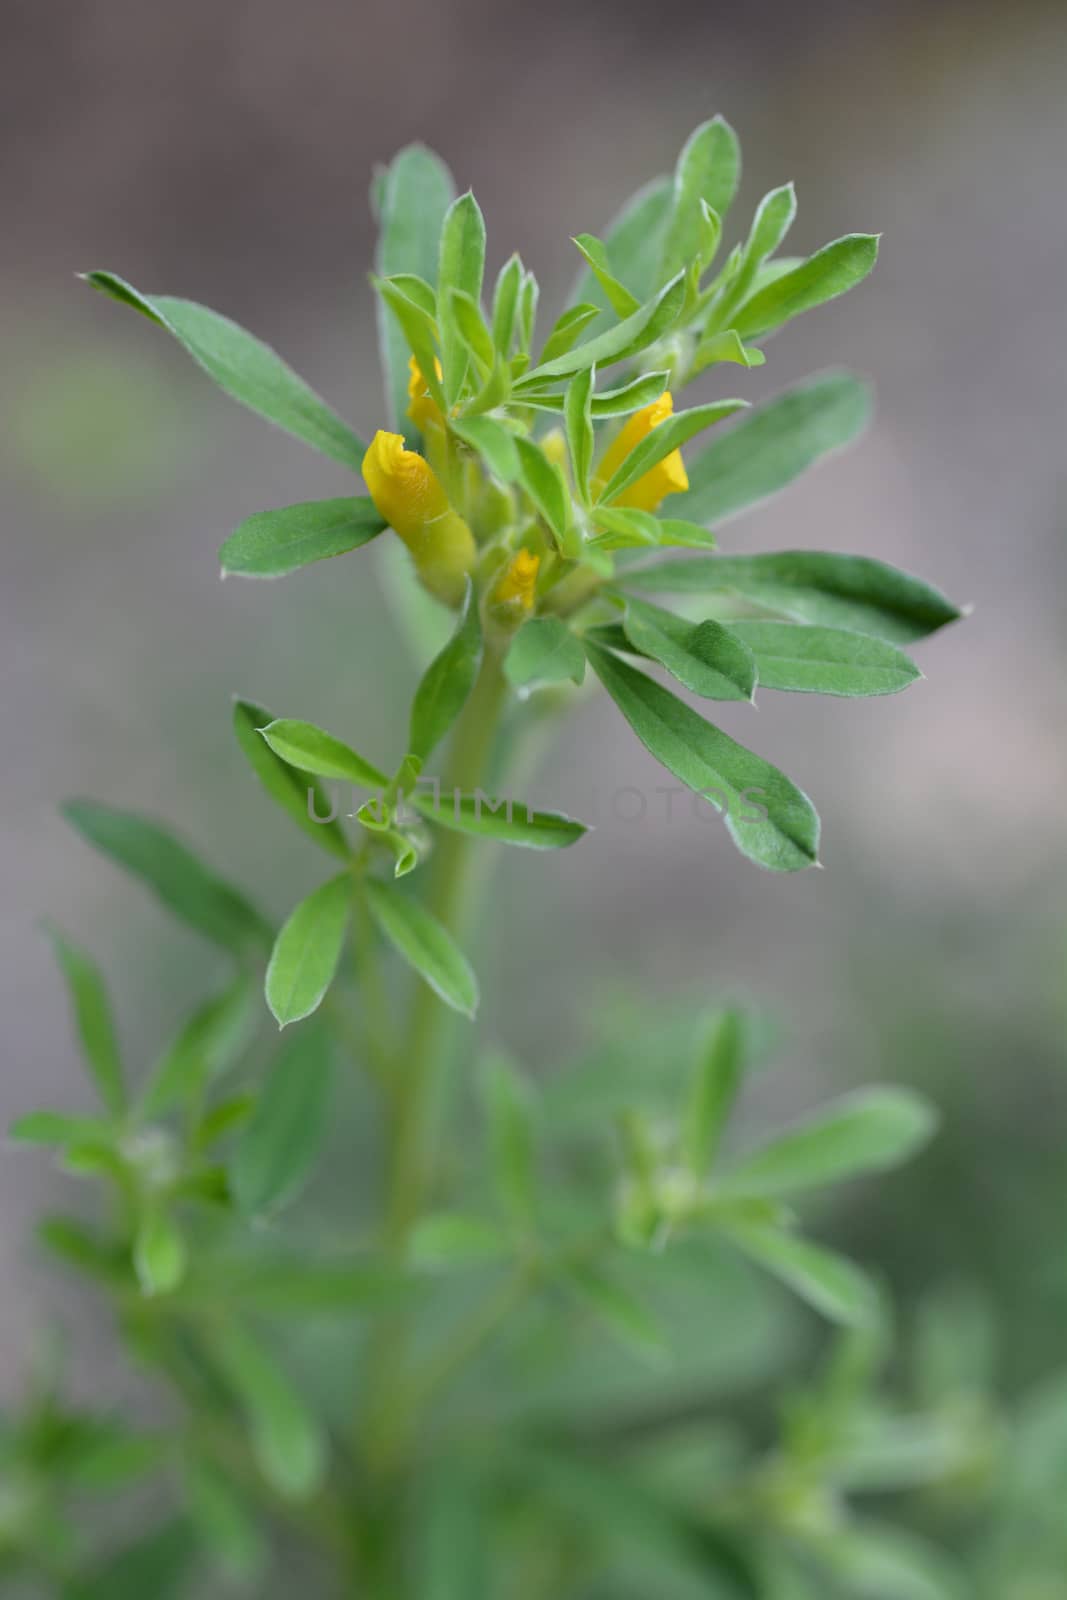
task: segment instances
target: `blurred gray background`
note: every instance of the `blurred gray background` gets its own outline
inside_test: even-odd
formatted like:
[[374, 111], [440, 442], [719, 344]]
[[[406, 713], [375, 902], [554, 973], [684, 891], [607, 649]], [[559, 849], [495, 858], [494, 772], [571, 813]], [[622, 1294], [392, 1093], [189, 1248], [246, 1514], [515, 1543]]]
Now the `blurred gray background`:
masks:
[[[950, 1119], [936, 1153], [845, 1229], [908, 1286], [959, 1268], [1005, 1300], [1030, 1283], [1028, 1253], [1054, 1254], [1063, 1217], [1065, 887], [1064, 525], [1067, 511], [1063, 301], [1067, 230], [1067, 24], [1059, 4], [650, 4], [412, 0], [403, 8], [328, 0], [68, 6], [9, 0], [0, 26], [7, 79], [0, 105], [3, 540], [2, 677], [5, 702], [0, 1123], [33, 1106], [87, 1101], [41, 917], [90, 942], [115, 988], [129, 1061], [145, 1065], [213, 974], [212, 957], [61, 824], [57, 803], [78, 792], [164, 816], [279, 915], [313, 883], [318, 862], [251, 782], [229, 732], [231, 690], [346, 733], [378, 760], [400, 756], [392, 727], [418, 675], [383, 606], [376, 550], [273, 584], [219, 583], [217, 545], [251, 511], [348, 491], [343, 472], [234, 407], [155, 329], [77, 283], [75, 271], [107, 266], [142, 287], [204, 300], [270, 340], [368, 436], [381, 420], [368, 270], [373, 238], [366, 197], [372, 168], [414, 137], [436, 145], [487, 212], [492, 270], [516, 247], [542, 278], [544, 306], [571, 282], [574, 232], [599, 230], [636, 184], [668, 169], [691, 126], [720, 110], [739, 128], [747, 163], [735, 235], [765, 189], [794, 177], [801, 205], [790, 247], [806, 251], [848, 230], [884, 230], [882, 260], [869, 284], [774, 340], [765, 371], [728, 380], [754, 399], [824, 365], [849, 365], [877, 382], [877, 421], [865, 440], [723, 534], [728, 551], [811, 545], [870, 553], [917, 571], [975, 609], [971, 619], [918, 649], [927, 680], [896, 700], [846, 703], [764, 694], [759, 712], [725, 707], [723, 725], [787, 768], [823, 812], [826, 870], [782, 880], [742, 862], [719, 827], [654, 809], [642, 826], [610, 820], [566, 858], [506, 861], [494, 898], [496, 987], [487, 1027], [533, 1067], [575, 1046], [622, 989], [664, 1002], [739, 993], [774, 1011], [784, 1042], [764, 1090], [779, 1113], [849, 1082], [884, 1076], [925, 1083]], [[93, 1324], [26, 1245], [34, 1214], [81, 1198], [35, 1153], [0, 1153], [0, 1390], [13, 1391], [36, 1329], [63, 1302]], [[587, 699], [529, 783], [537, 800], [586, 814], [594, 787], [664, 782], [601, 696]], [[1060, 1337], [1038, 1314], [1016, 1343], [1020, 1371]]]

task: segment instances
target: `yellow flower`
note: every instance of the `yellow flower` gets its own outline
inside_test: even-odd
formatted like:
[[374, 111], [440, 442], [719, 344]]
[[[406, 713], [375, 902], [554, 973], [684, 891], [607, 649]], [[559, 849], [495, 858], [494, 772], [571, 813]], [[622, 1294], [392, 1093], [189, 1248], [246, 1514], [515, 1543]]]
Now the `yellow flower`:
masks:
[[[680, 449], [675, 449], [612, 500], [613, 505], [654, 512], [668, 494], [684, 491], [690, 487]], [[667, 390], [662, 396], [630, 417], [624, 427], [609, 446], [597, 469], [596, 488], [602, 488], [638, 444], [673, 413], [673, 397]]]
[[[408, 389], [409, 399], [408, 416], [422, 434], [426, 434], [430, 428], [444, 429], [444, 419], [436, 402], [428, 391], [427, 384], [416, 358], [413, 354], [409, 360], [410, 379]], [[437, 378], [441, 379], [443, 375], [440, 361], [435, 359]]]
[[458, 605], [465, 590], [465, 576], [472, 571], [476, 558], [475, 542], [467, 524], [451, 507], [444, 489], [429, 463], [418, 453], [405, 449], [403, 436], [378, 430], [363, 459], [362, 472], [374, 504], [411, 552], [419, 578], [428, 590], [449, 605]]
[[490, 593], [490, 603], [495, 607], [505, 606], [509, 611], [528, 612], [533, 608], [536, 581], [540, 564], [540, 556], [521, 548], [512, 558], [500, 575]]

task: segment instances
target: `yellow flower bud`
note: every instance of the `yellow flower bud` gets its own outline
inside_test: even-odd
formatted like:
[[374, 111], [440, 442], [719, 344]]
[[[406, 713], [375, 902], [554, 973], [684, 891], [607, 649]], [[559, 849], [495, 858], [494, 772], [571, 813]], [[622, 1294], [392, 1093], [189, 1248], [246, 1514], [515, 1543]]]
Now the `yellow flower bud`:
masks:
[[[428, 391], [427, 384], [416, 358], [412, 355], [409, 360], [410, 379], [408, 389], [409, 398], [408, 417], [424, 435], [431, 428], [444, 429], [444, 418], [436, 402]], [[435, 359], [437, 377], [441, 379], [443, 375], [440, 361]]]
[[449, 605], [459, 604], [465, 590], [465, 578], [474, 568], [477, 548], [467, 523], [450, 507], [446, 493], [430, 464], [419, 454], [405, 449], [403, 436], [378, 430], [362, 461], [362, 473], [375, 506], [410, 550], [419, 578], [428, 590]]
[[506, 607], [509, 612], [528, 613], [533, 608], [536, 582], [541, 558], [525, 549], [520, 549], [507, 564], [491, 590], [489, 598], [492, 607]]
[[540, 447], [544, 455], [553, 465], [560, 466], [566, 471], [569, 466], [569, 455], [566, 437], [562, 428], [552, 428], [540, 441]]
[[[668, 494], [685, 491], [690, 486], [680, 449], [675, 449], [615, 498], [612, 505], [654, 512]], [[597, 470], [596, 487], [602, 488], [636, 446], [673, 413], [673, 397], [667, 390], [662, 396], [630, 417], [623, 428], [608, 448]]]

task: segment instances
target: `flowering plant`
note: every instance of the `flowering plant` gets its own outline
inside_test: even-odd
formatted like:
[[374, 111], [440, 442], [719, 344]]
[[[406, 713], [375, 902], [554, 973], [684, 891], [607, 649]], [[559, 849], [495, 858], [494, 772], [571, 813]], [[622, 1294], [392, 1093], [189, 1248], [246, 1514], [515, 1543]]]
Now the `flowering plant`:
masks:
[[[935, 1594], [934, 1559], [851, 1517], [841, 1465], [891, 1451], [901, 1422], [877, 1395], [883, 1315], [870, 1277], [802, 1232], [791, 1205], [809, 1190], [895, 1166], [926, 1142], [934, 1115], [915, 1093], [879, 1086], [848, 1096], [753, 1149], [729, 1148], [725, 1128], [761, 1035], [756, 1021], [726, 1007], [650, 1024], [568, 1072], [526, 1071], [477, 1039], [478, 981], [466, 953], [471, 853], [497, 843], [546, 852], [578, 845], [582, 821], [496, 798], [526, 707], [564, 708], [591, 669], [640, 741], [699, 802], [719, 810], [738, 849], [764, 868], [788, 873], [817, 863], [818, 819], [810, 799], [780, 770], [721, 731], [655, 672], [702, 700], [751, 703], [758, 689], [858, 696], [899, 692], [920, 675], [901, 647], [955, 619], [959, 611], [926, 583], [867, 557], [807, 552], [723, 556], [712, 531], [857, 434], [869, 410], [863, 383], [826, 373], [752, 409], [739, 397], [678, 405], [689, 383], [730, 370], [739, 387], [783, 324], [860, 283], [875, 263], [877, 239], [851, 234], [804, 258], [776, 256], [796, 212], [791, 184], [765, 197], [741, 243], [719, 255], [741, 164], [735, 133], [718, 117], [692, 134], [672, 176], [642, 188], [602, 238], [580, 234], [581, 280], [546, 335], [537, 334], [538, 281], [513, 255], [485, 294], [486, 229], [477, 203], [423, 147], [405, 149], [374, 183], [385, 424], [365, 443], [268, 347], [217, 313], [93, 271], [87, 281], [169, 331], [225, 391], [363, 478], [368, 492], [253, 514], [221, 546], [224, 573], [274, 578], [396, 536], [448, 632], [420, 678], [391, 763], [310, 721], [236, 701], [235, 740], [261, 786], [332, 865], [280, 927], [161, 824], [85, 799], [64, 807], [72, 826], [221, 951], [223, 980], [144, 1076], [126, 1070], [101, 973], [80, 946], [54, 935], [100, 1110], [90, 1117], [31, 1111], [12, 1128], [15, 1139], [57, 1147], [66, 1170], [94, 1181], [108, 1200], [96, 1221], [54, 1216], [40, 1230], [49, 1250], [108, 1292], [130, 1350], [168, 1389], [174, 1404], [152, 1429], [66, 1411], [43, 1380], [7, 1455], [18, 1490], [0, 1516], [0, 1558], [77, 1596], [190, 1594], [212, 1569], [254, 1587], [314, 1550], [322, 1592], [427, 1600], [645, 1595]], [[773, 1447], [722, 1429], [707, 1401], [768, 1316], [766, 1273], [846, 1331], [837, 1355]], [[358, 1225], [312, 1229], [296, 1203], [314, 1175], [342, 1096], [334, 1065], [349, 1053], [377, 1095], [383, 1180]], [[73, 1531], [66, 1514], [76, 1496], [152, 1476], [160, 1483], [151, 1527], [116, 1542]], [[366, 794], [346, 820], [322, 788], [329, 782]], [[952, 1433], [952, 1463], [974, 1448], [973, 1429]], [[277, 1050], [265, 1039], [265, 1008], [285, 1034]], [[681, 1447], [699, 1423], [706, 1461]]]

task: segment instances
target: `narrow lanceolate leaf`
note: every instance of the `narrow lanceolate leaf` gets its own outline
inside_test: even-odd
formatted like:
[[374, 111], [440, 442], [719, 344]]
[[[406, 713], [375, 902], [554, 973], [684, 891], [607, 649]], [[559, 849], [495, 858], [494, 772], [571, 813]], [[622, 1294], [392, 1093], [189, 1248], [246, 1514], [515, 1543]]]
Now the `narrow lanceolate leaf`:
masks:
[[815, 1309], [832, 1321], [854, 1326], [870, 1324], [877, 1317], [878, 1297], [872, 1281], [852, 1262], [795, 1234], [757, 1223], [731, 1223], [725, 1231], [746, 1255], [783, 1282]]
[[434, 320], [417, 301], [410, 299], [397, 284], [396, 280], [388, 278], [371, 278], [382, 303], [398, 326], [402, 346], [414, 356], [428, 390], [439, 407], [445, 409], [444, 392], [437, 374], [437, 327]]
[[513, 483], [519, 475], [519, 461], [513, 434], [500, 423], [491, 418], [476, 415], [450, 421], [451, 431], [478, 454], [493, 475], [503, 483]]
[[302, 1500], [314, 1492], [326, 1469], [326, 1442], [323, 1430], [274, 1358], [243, 1329], [232, 1323], [216, 1335], [214, 1352], [223, 1373], [245, 1410], [259, 1467], [273, 1487], [289, 1499]]
[[730, 329], [723, 332], [711, 334], [700, 343], [688, 369], [688, 375], [691, 380], [711, 365], [726, 362], [742, 366], [747, 369], [764, 365], [766, 360], [765, 354], [757, 347], [744, 345], [734, 329]]
[[772, 870], [793, 871], [812, 865], [817, 859], [819, 821], [810, 800], [783, 773], [740, 745], [654, 681], [588, 640], [586, 650], [597, 674], [642, 743], [684, 785], [725, 810], [725, 823], [738, 848], [753, 861]]
[[427, 669], [416, 691], [411, 710], [408, 748], [413, 755], [423, 762], [449, 731], [462, 710], [477, 677], [482, 657], [482, 638], [478, 607], [472, 584], [468, 579], [463, 603], [453, 635]]
[[509, 681], [518, 688], [569, 680], [580, 685], [584, 679], [585, 659], [581, 644], [564, 622], [556, 617], [530, 618], [515, 634], [505, 660], [505, 673]]
[[520, 801], [486, 795], [478, 791], [471, 795], [455, 794], [443, 791], [439, 797], [423, 791], [411, 798], [415, 808], [428, 819], [450, 830], [537, 850], [564, 848], [577, 842], [590, 828], [562, 813], [533, 810]]
[[546, 361], [523, 378], [516, 386], [516, 392], [524, 393], [540, 381], [555, 377], [567, 377], [594, 364], [602, 368], [634, 355], [653, 344], [673, 326], [681, 312], [685, 297], [684, 275], [679, 273], [636, 313], [574, 349]]
[[11, 1141], [24, 1144], [60, 1147], [73, 1144], [94, 1144], [107, 1141], [115, 1136], [114, 1124], [104, 1119], [69, 1115], [41, 1109], [25, 1114], [10, 1125], [6, 1134]]
[[368, 496], [304, 503], [252, 515], [224, 542], [219, 553], [222, 574], [264, 578], [283, 576], [312, 563], [347, 553], [373, 540], [386, 525]]
[[409, 1260], [419, 1268], [434, 1268], [473, 1264], [480, 1265], [509, 1255], [511, 1247], [507, 1235], [497, 1224], [481, 1216], [452, 1212], [440, 1212], [427, 1215], [414, 1227], [409, 1247]]
[[61, 809], [65, 817], [90, 844], [145, 883], [172, 913], [200, 933], [236, 953], [263, 948], [273, 938], [270, 925], [242, 893], [208, 869], [169, 829], [141, 816], [87, 800], [68, 800]]
[[154, 1070], [141, 1098], [141, 1114], [149, 1120], [163, 1116], [177, 1105], [197, 1102], [208, 1083], [234, 1061], [247, 1039], [251, 1027], [254, 987], [249, 975], [243, 973], [223, 991], [198, 1008], [180, 1030]]
[[862, 281], [872, 270], [878, 255], [879, 236], [855, 234], [846, 236], [826, 246], [791, 271], [784, 273], [756, 293], [741, 306], [731, 320], [742, 340], [761, 337], [802, 313], [841, 295]]
[[604, 243], [591, 234], [580, 234], [572, 240], [592, 271], [612, 310], [620, 317], [626, 317], [638, 310], [641, 302], [611, 271]]
[[596, 373], [593, 367], [575, 375], [568, 386], [565, 402], [565, 421], [574, 481], [580, 499], [588, 504], [590, 474], [595, 442], [591, 408], [591, 402]]
[[765, 259], [776, 250], [790, 228], [796, 213], [796, 196], [793, 184], [789, 183], [771, 192], [760, 202], [736, 272], [714, 304], [711, 313], [711, 327], [728, 327], [735, 307], [745, 301], [752, 294], [757, 274]]
[[499, 353], [506, 358], [510, 356], [518, 310], [518, 303], [523, 274], [522, 263], [517, 254], [513, 254], [499, 273], [494, 290], [491, 329], [494, 344]]
[[266, 974], [265, 993], [271, 1011], [281, 1027], [306, 1017], [319, 1006], [335, 975], [343, 946], [351, 908], [352, 882], [350, 874], [342, 873], [321, 886], [296, 907], [282, 928], [275, 942]]
[[133, 1250], [134, 1265], [143, 1294], [150, 1296], [172, 1292], [183, 1279], [187, 1262], [187, 1250], [183, 1236], [173, 1217], [161, 1206], [154, 1204], [149, 1206], [141, 1220], [136, 1233]]
[[[681, 412], [667, 418], [657, 426], [632, 450], [606, 484], [598, 497], [608, 505], [655, 465], [698, 433], [740, 410], [747, 408], [748, 402], [741, 399], [727, 399]], [[672, 504], [672, 512], [677, 508]]]
[[387, 776], [343, 742], [315, 725], [294, 719], [277, 719], [260, 730], [260, 735], [274, 752], [293, 767], [329, 779], [334, 779], [373, 789], [385, 787]]
[[929, 1103], [913, 1092], [897, 1088], [877, 1088], [852, 1093], [820, 1111], [795, 1128], [742, 1159], [721, 1181], [728, 1194], [774, 1198], [892, 1168], [907, 1160], [926, 1144], [936, 1128], [937, 1117]]
[[[541, 354], [541, 364], [548, 364], [563, 356], [574, 347], [583, 331], [599, 314], [599, 308], [593, 304], [583, 303], [567, 309], [560, 315], [549, 334]], [[534, 382], [551, 381], [551, 373], [546, 377], [539, 376], [541, 369], [535, 370]]]
[[791, 551], [746, 557], [699, 557], [654, 563], [630, 569], [613, 580], [620, 586], [651, 592], [686, 593], [735, 593], [770, 613], [816, 625], [849, 629], [899, 644], [916, 640], [959, 618], [961, 612], [943, 594], [913, 576], [868, 557], [823, 552]]
[[102, 1102], [109, 1112], [117, 1117], [126, 1107], [126, 1093], [116, 1031], [110, 1002], [102, 975], [87, 952], [65, 939], [58, 931], [49, 929], [58, 962], [66, 982], [84, 1058]]
[[318, 1160], [329, 1124], [333, 1067], [328, 1030], [317, 1022], [293, 1034], [271, 1065], [252, 1116], [242, 1134], [233, 1159], [231, 1178], [237, 1203], [247, 1215], [275, 1211], [296, 1198], [310, 1176]]
[[[413, 272], [432, 285], [437, 282], [438, 248], [442, 221], [455, 194], [451, 175], [436, 155], [421, 145], [412, 145], [401, 151], [384, 174], [380, 189], [379, 236], [376, 269], [380, 277]], [[420, 434], [408, 417], [409, 350], [402, 329], [381, 300], [378, 307], [379, 342], [386, 383], [389, 423], [404, 434], [409, 447], [415, 448]]]
[[366, 891], [371, 911], [383, 934], [408, 964], [421, 976], [448, 1006], [470, 1017], [474, 1017], [478, 1002], [477, 983], [472, 969], [447, 930], [419, 903], [395, 888], [368, 879]]
[[743, 1020], [737, 1011], [728, 1009], [717, 1018], [693, 1076], [683, 1129], [682, 1155], [690, 1172], [699, 1182], [706, 1178], [715, 1159], [724, 1128], [737, 1095], [744, 1067]]
[[[642, 408], [659, 398], [666, 387], [669, 374], [664, 371], [643, 375], [619, 387], [592, 394], [590, 401], [591, 416], [596, 419], [626, 415]], [[546, 411], [562, 412], [565, 407], [565, 394], [538, 390], [531, 390], [522, 396], [523, 405]]]
[[[672, 207], [673, 185], [669, 178], [658, 178], [636, 192], [611, 222], [604, 236], [604, 245], [607, 259], [613, 272], [641, 302], [653, 294], [657, 286], [664, 230]], [[607, 310], [610, 302], [591, 269], [582, 273], [571, 297], [572, 302], [593, 302]]]
[[593, 521], [598, 528], [604, 530], [588, 542], [604, 549], [616, 549], [678, 546], [708, 550], [715, 549], [716, 542], [714, 534], [697, 524], [674, 518], [662, 518], [638, 508], [597, 505], [593, 511]]
[[569, 523], [570, 499], [563, 477], [556, 465], [548, 460], [541, 449], [531, 440], [519, 437], [515, 440], [519, 457], [521, 485], [561, 547], [566, 543]]
[[752, 700], [757, 683], [756, 663], [751, 651], [726, 628], [712, 619], [694, 624], [647, 602], [631, 598], [623, 620], [623, 628], [630, 643], [637, 652], [657, 661], [681, 683], [703, 697], [719, 700]]
[[671, 513], [701, 523], [719, 523], [778, 492], [825, 455], [848, 444], [865, 429], [871, 414], [870, 387], [849, 373], [828, 372], [806, 380], [756, 408], [714, 438], [687, 466], [690, 490], [671, 498]]
[[266, 792], [288, 813], [301, 829], [320, 846], [341, 859], [349, 858], [350, 849], [343, 827], [333, 814], [330, 800], [316, 776], [282, 759], [261, 735], [260, 730], [269, 726], [275, 721], [270, 712], [248, 701], [237, 699], [234, 706], [234, 729], [238, 744]]
[[457, 199], [448, 210], [442, 223], [437, 283], [445, 396], [450, 406], [458, 397], [468, 362], [467, 347], [456, 318], [452, 292], [457, 290], [470, 297], [476, 306], [480, 302], [485, 264], [486, 230], [482, 213], [472, 193], [468, 192]]
[[114, 274], [96, 271], [85, 274], [89, 285], [134, 308], [169, 331], [219, 386], [236, 400], [343, 465], [359, 469], [367, 446], [273, 349], [224, 316], [194, 302], [173, 297], [145, 295]]
[[904, 653], [885, 641], [846, 630], [804, 626], [796, 623], [769, 621], [744, 621], [732, 624], [729, 631], [745, 644], [755, 658], [761, 686], [766, 688], [850, 697], [892, 694], [901, 691], [923, 675]]
[[723, 220], [735, 197], [740, 175], [740, 150], [736, 133], [720, 115], [696, 129], [687, 141], [679, 157], [675, 175], [671, 216], [667, 229], [663, 255], [663, 275], [667, 276], [689, 265], [696, 255], [700, 244], [701, 199]]

